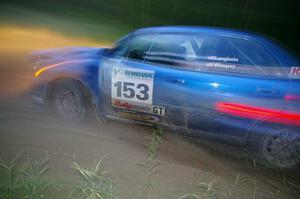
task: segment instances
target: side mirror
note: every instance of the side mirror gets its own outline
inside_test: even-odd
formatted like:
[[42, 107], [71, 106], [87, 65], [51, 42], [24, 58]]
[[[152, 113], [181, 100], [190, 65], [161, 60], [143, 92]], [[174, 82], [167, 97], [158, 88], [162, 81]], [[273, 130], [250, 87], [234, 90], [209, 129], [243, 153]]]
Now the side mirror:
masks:
[[138, 60], [142, 60], [143, 59], [145, 54], [144, 51], [137, 50], [133, 50], [129, 52], [128, 57], [129, 58]]
[[104, 48], [101, 53], [101, 54], [106, 55], [110, 55], [113, 51], [113, 49], [109, 48]]

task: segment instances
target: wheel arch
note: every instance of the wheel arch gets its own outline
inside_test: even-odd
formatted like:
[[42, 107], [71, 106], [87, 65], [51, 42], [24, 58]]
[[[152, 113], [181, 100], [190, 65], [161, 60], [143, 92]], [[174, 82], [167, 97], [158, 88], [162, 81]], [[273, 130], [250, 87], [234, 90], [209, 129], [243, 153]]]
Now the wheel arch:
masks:
[[68, 81], [73, 82], [77, 85], [78, 85], [83, 94], [86, 98], [92, 107], [95, 107], [96, 105], [96, 96], [95, 94], [89, 87], [85, 82], [78, 78], [65, 76], [64, 77], [60, 77], [53, 80], [46, 85], [46, 90], [45, 95], [46, 105], [49, 105], [51, 102], [51, 98], [53, 94], [55, 87], [59, 82], [63, 82]]

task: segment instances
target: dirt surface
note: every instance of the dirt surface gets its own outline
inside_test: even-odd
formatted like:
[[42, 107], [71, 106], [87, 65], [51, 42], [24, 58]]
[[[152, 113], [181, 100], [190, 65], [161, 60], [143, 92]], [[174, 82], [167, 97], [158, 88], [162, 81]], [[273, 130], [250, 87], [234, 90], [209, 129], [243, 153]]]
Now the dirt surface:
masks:
[[[95, 120], [86, 124], [72, 125], [65, 123], [44, 108], [31, 102], [29, 91], [32, 72], [26, 65], [26, 58], [24, 54], [2, 53], [0, 58], [0, 157], [6, 160], [11, 159], [21, 152], [23, 158], [36, 158], [45, 157], [49, 158], [49, 175], [55, 182], [64, 186], [69, 186], [77, 180], [71, 167], [72, 162], [76, 162], [85, 167], [91, 167], [104, 155], [104, 165], [117, 187], [120, 197], [125, 199], [146, 198], [146, 191], [145, 183], [146, 175], [144, 169], [141, 165], [147, 158], [147, 148], [152, 132], [152, 128], [116, 122], [111, 122], [104, 124]], [[159, 149], [158, 156], [160, 163], [158, 167], [158, 173], [151, 177], [159, 198], [178, 198], [186, 193], [206, 192], [200, 190], [198, 185], [202, 183], [211, 184], [218, 198], [233, 198], [231, 194], [238, 194], [238, 198], [272, 198], [278, 196], [278, 187], [281, 180], [271, 173], [256, 169], [252, 169], [251, 165], [232, 157], [221, 155], [204, 147], [195, 146], [181, 137], [169, 133], [164, 133], [162, 143]], [[234, 152], [242, 149], [233, 149]], [[238, 177], [239, 182], [235, 183]]]

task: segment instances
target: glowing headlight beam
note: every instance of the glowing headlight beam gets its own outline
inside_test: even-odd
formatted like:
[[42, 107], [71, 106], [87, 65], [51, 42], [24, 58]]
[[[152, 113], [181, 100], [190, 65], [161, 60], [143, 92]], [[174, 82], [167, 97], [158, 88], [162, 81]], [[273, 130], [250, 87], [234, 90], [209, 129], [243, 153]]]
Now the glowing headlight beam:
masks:
[[72, 60], [70, 61], [65, 61], [55, 64], [53, 64], [43, 67], [36, 72], [34, 73], [34, 77], [38, 77], [40, 74], [49, 69], [65, 64], [70, 63], [82, 62], [78, 60]]

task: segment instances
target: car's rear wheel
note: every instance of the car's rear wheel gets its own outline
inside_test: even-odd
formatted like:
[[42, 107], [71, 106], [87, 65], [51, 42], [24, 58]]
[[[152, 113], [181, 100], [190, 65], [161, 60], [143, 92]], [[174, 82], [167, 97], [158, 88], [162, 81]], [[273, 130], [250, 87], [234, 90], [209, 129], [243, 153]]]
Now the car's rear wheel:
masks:
[[259, 163], [263, 163], [266, 167], [267, 166], [278, 168], [289, 169], [296, 168], [299, 166], [300, 152], [300, 136], [299, 132], [298, 132], [293, 129], [287, 127], [287, 128], [275, 125], [262, 124], [255, 128], [251, 137], [251, 144], [252, 152], [254, 152], [254, 156]]
[[73, 123], [79, 123], [84, 121], [88, 118], [90, 105], [88, 100], [88, 96], [85, 96], [83, 90], [78, 82], [70, 80], [67, 80], [63, 81], [56, 82], [51, 96], [51, 103], [54, 108], [56, 113], [61, 116], [64, 120], [69, 121]]

